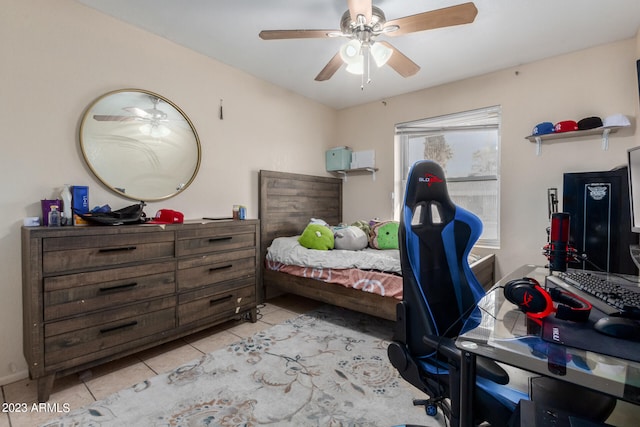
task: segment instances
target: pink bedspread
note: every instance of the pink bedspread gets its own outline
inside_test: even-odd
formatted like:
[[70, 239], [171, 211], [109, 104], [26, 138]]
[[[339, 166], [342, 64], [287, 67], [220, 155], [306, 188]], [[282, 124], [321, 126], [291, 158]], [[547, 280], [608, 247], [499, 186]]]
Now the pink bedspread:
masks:
[[393, 297], [399, 300], [402, 300], [402, 277], [398, 275], [374, 271], [355, 269], [338, 269], [311, 267], [304, 267], [284, 264], [279, 262], [266, 260], [266, 265], [267, 269], [302, 277], [315, 279], [321, 281], [339, 284], [349, 288], [353, 288], [376, 294], [383, 296]]

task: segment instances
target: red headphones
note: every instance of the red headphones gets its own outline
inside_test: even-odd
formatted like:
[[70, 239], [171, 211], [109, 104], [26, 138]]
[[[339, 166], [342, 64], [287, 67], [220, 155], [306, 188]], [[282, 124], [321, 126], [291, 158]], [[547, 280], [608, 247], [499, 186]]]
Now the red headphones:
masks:
[[[577, 322], [586, 322], [589, 317], [592, 306], [589, 302], [575, 295], [558, 288], [550, 288], [548, 291], [542, 288], [536, 279], [526, 277], [510, 281], [504, 286], [504, 295], [508, 300], [516, 305], [524, 312], [531, 317], [536, 318], [543, 318], [555, 312], [555, 317], [564, 320], [569, 320]], [[557, 302], [557, 307], [552, 303]]]

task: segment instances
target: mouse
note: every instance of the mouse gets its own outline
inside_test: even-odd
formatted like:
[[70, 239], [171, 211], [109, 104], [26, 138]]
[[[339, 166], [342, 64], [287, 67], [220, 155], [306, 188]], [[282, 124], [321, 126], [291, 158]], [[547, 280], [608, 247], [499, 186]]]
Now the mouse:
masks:
[[595, 330], [606, 335], [619, 338], [636, 341], [640, 341], [640, 321], [629, 318], [609, 316], [611, 317], [604, 317], [595, 322], [594, 327]]

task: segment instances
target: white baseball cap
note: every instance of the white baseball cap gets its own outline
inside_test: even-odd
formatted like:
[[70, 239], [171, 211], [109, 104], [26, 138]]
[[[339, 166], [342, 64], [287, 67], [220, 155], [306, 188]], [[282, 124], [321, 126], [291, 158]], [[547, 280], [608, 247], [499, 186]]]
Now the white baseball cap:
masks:
[[626, 116], [622, 114], [616, 114], [606, 117], [603, 121], [603, 127], [607, 127], [620, 126], [624, 127], [626, 126], [630, 126], [630, 122], [627, 116]]

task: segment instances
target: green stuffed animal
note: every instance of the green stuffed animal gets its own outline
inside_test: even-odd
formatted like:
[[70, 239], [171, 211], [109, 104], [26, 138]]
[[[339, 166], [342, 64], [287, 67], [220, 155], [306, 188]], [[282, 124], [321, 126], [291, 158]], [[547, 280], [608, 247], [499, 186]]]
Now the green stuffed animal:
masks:
[[318, 224], [309, 224], [298, 239], [299, 243], [306, 248], [320, 250], [329, 250], [334, 248], [334, 235], [331, 229], [326, 226]]
[[386, 221], [380, 222], [374, 224], [371, 230], [370, 246], [376, 249], [398, 249], [399, 247], [398, 235], [399, 227], [399, 222], [393, 221]]
[[364, 232], [367, 237], [369, 236], [371, 231], [371, 227], [368, 221], [360, 220], [359, 220], [355, 222], [350, 225], [355, 226], [359, 228]]

